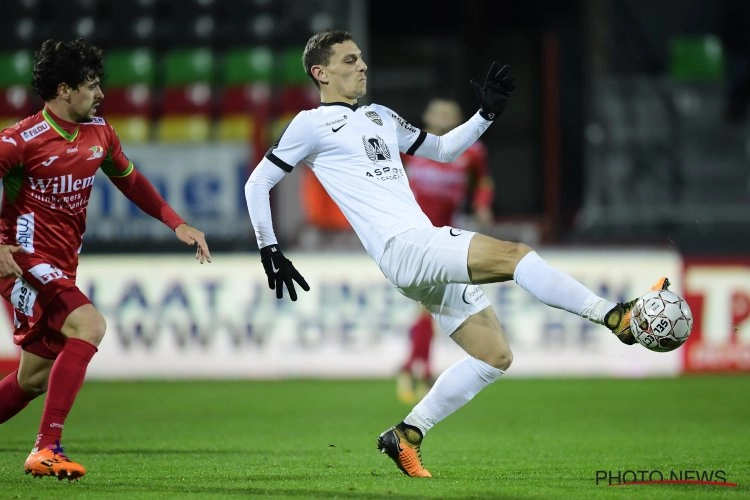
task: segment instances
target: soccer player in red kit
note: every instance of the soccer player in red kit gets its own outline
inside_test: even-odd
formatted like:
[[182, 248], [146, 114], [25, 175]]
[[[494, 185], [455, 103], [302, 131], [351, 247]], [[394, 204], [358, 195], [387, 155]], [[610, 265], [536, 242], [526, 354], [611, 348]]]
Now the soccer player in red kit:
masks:
[[[494, 194], [494, 184], [489, 174], [486, 147], [478, 140], [453, 161], [445, 163], [418, 156], [402, 155], [411, 188], [418, 203], [433, 225], [437, 227], [456, 225], [455, 218], [469, 196], [469, 209], [480, 225], [491, 224], [493, 217], [491, 206]], [[433, 318], [427, 309], [422, 308], [418, 317], [409, 330], [409, 355], [402, 367], [397, 380], [397, 398], [405, 403], [410, 404], [422, 398], [431, 385], [430, 347], [434, 332]], [[437, 98], [431, 100], [425, 110], [422, 119], [425, 131], [440, 136], [450, 131], [464, 121], [459, 103], [451, 99]]]
[[22, 350], [18, 369], [0, 381], [0, 423], [7, 421], [39, 395], [47, 393], [36, 442], [24, 465], [25, 472], [37, 476], [53, 476], [75, 480], [86, 474], [85, 467], [67, 458], [60, 444], [64, 423], [84, 379], [87, 367], [105, 333], [105, 318], [75, 284], [78, 256], [85, 227], [87, 207], [96, 172], [101, 169], [125, 196], [145, 212], [167, 225], [181, 242], [196, 246], [196, 259], [202, 263], [211, 259], [204, 233], [187, 224], [166, 202], [147, 179], [137, 171], [122, 151], [120, 142], [111, 126], [95, 114], [104, 97], [100, 85], [103, 74], [103, 51], [79, 39], [70, 41], [46, 40], [35, 55], [32, 87], [45, 103], [41, 111], [0, 132], [0, 172], [4, 186], [0, 218], [0, 294], [13, 305], [15, 326], [14, 341]]

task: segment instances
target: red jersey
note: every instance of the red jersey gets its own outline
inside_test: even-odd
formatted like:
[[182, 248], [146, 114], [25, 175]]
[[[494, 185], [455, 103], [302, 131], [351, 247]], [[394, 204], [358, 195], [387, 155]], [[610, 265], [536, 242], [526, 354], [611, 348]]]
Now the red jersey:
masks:
[[451, 225], [452, 220], [468, 193], [470, 186], [475, 186], [471, 209], [490, 206], [494, 192], [492, 180], [489, 176], [486, 147], [480, 142], [476, 142], [453, 162], [443, 163], [420, 157], [404, 156], [404, 163], [411, 188], [418, 203], [433, 224], [437, 227]]
[[0, 212], [0, 243], [21, 245], [27, 253], [17, 253], [14, 258], [23, 269], [25, 259], [33, 256], [52, 264], [74, 281], [84, 231], [86, 227], [86, 212], [96, 172], [100, 168], [108, 177], [122, 179], [134, 172], [134, 166], [123, 153], [120, 142], [111, 126], [102, 118], [96, 117], [90, 122], [76, 125], [58, 120], [45, 108], [39, 112], [0, 132], [0, 174], [3, 180], [3, 194]]

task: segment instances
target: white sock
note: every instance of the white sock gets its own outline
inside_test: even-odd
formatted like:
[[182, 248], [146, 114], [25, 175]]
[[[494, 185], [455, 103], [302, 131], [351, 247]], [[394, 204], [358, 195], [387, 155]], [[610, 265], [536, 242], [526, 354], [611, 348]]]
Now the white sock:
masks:
[[552, 267], [533, 250], [521, 259], [514, 270], [514, 278], [516, 283], [540, 301], [550, 306], [568, 311], [602, 325], [604, 315], [617, 304], [598, 296], [572, 277]]
[[418, 428], [423, 435], [437, 423], [450, 415], [473, 398], [478, 392], [501, 376], [504, 372], [484, 362], [473, 357], [468, 357], [451, 366], [440, 375], [427, 395], [416, 405], [405, 419], [404, 423]]

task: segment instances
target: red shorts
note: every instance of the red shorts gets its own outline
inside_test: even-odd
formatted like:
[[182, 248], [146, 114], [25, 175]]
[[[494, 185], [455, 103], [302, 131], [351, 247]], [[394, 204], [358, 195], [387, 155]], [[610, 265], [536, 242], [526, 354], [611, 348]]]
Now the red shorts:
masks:
[[52, 274], [46, 273], [40, 276], [36, 271], [37, 267], [24, 271], [22, 278], [7, 278], [0, 281], [0, 293], [12, 305], [15, 326], [13, 342], [25, 351], [47, 359], [55, 359], [65, 343], [66, 339], [61, 330], [64, 323], [70, 313], [81, 306], [92, 303], [78, 288], [73, 280], [54, 268]]

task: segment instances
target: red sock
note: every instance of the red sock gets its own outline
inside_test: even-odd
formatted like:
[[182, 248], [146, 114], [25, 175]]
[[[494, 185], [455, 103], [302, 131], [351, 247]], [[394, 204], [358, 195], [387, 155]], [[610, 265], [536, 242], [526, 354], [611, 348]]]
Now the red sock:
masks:
[[428, 379], [431, 377], [430, 358], [431, 345], [433, 334], [433, 320], [430, 314], [423, 314], [420, 318], [412, 335], [412, 345], [414, 358], [420, 360], [422, 364], [423, 374], [424, 379]]
[[26, 392], [19, 385], [17, 379], [18, 370], [15, 370], [0, 381], [0, 423], [4, 423], [25, 408], [31, 400], [33, 400], [36, 396]]
[[[410, 329], [410, 334], [411, 350], [410, 355], [403, 368], [404, 371], [411, 371], [415, 361], [419, 360], [426, 367], [429, 362], [429, 354], [431, 341], [433, 333], [433, 327], [432, 318], [430, 314], [425, 313], [420, 315]], [[426, 372], [430, 369], [425, 368]]]
[[62, 350], [55, 361], [50, 373], [48, 390], [36, 443], [35, 447], [40, 449], [53, 444], [61, 439], [64, 422], [74, 402], [78, 392], [84, 380], [88, 364], [97, 350], [96, 346], [81, 339], [71, 338], [66, 341]]

